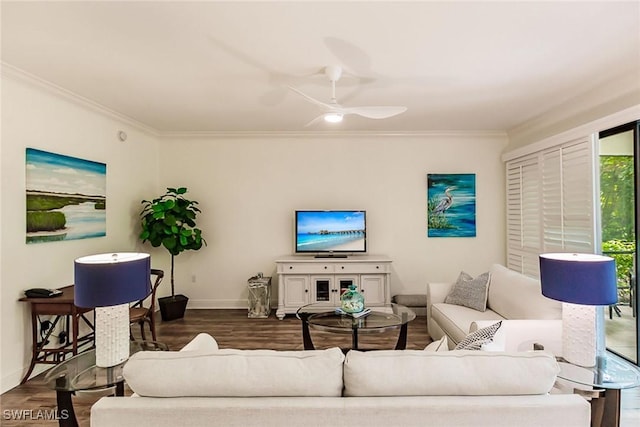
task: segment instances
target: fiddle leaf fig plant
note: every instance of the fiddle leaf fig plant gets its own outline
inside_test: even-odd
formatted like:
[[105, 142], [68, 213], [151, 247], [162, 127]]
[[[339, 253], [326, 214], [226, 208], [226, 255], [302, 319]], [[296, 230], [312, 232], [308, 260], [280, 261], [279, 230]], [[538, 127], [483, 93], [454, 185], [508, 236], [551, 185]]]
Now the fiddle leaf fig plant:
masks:
[[174, 257], [186, 250], [198, 250], [207, 243], [202, 236], [202, 232], [195, 224], [196, 215], [202, 211], [197, 207], [198, 202], [190, 200], [183, 196], [188, 192], [186, 187], [179, 188], [167, 188], [167, 192], [163, 195], [150, 201], [146, 200], [141, 201], [143, 208], [140, 214], [142, 231], [139, 237], [144, 242], [149, 241], [153, 247], [163, 246], [171, 255], [171, 296], [175, 297], [174, 282]]

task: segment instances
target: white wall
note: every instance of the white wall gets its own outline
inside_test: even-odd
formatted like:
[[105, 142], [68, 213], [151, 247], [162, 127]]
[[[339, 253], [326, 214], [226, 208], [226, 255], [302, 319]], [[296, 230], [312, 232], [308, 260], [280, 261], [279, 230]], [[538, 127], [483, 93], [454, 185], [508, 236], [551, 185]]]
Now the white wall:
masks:
[[[2, 344], [1, 348], [0, 385], [2, 393], [18, 384], [30, 361], [31, 347], [30, 311], [26, 304], [18, 302], [25, 289], [33, 287], [60, 287], [73, 283], [73, 260], [79, 256], [102, 252], [143, 250], [137, 239], [137, 222], [141, 199], [157, 191], [157, 138], [123, 122], [71, 101], [64, 97], [42, 89], [29, 80], [16, 79], [2, 74], [1, 165], [1, 263], [0, 267], [1, 323]], [[107, 236], [101, 238], [34, 244], [25, 244], [25, 150], [27, 146], [66, 155], [107, 163]], [[123, 143], [117, 139], [117, 132], [120, 128], [128, 133], [128, 140]]]
[[[461, 269], [477, 275], [487, 270], [491, 263], [504, 261], [504, 175], [500, 155], [508, 141], [502, 133], [432, 133], [419, 136], [285, 137], [174, 138], [160, 139], [139, 125], [73, 100], [32, 81], [2, 73], [1, 184], [0, 332], [3, 344], [0, 354], [0, 393], [16, 386], [27, 368], [31, 353], [31, 330], [28, 305], [17, 301], [29, 287], [58, 287], [73, 283], [73, 259], [86, 254], [127, 250], [151, 252], [153, 267], [169, 270], [169, 254], [138, 242], [140, 201], [161, 195], [167, 186], [188, 186], [190, 198], [200, 201], [203, 213], [197, 221], [210, 245], [200, 251], [182, 253], [176, 260], [176, 291], [190, 296], [190, 307], [246, 307], [246, 279], [258, 271], [273, 276], [276, 258], [292, 253], [294, 209], [367, 209], [370, 254], [388, 254], [393, 260], [392, 293], [424, 293], [427, 280], [454, 280]], [[25, 150], [30, 147], [107, 163], [107, 237], [100, 238], [26, 245], [25, 240]], [[427, 173], [477, 173], [477, 238], [426, 238], [426, 177]], [[125, 143], [117, 140], [117, 131], [123, 129], [129, 134]], [[163, 284], [159, 294], [166, 295], [170, 286]]]
[[[176, 292], [190, 296], [189, 307], [246, 307], [246, 280], [258, 271], [275, 276], [275, 259], [293, 253], [293, 213], [295, 209], [363, 209], [367, 211], [369, 254], [388, 254], [393, 260], [392, 293], [424, 293], [427, 281], [454, 280], [462, 268], [472, 274], [481, 274], [494, 262], [504, 263], [505, 251], [504, 169], [499, 156], [508, 142], [502, 134], [434, 133], [420, 136], [295, 137], [291, 136], [255, 137], [175, 138], [161, 140], [160, 159], [161, 176], [160, 183], [163, 187], [187, 186], [189, 190], [188, 197], [199, 201], [203, 212], [197, 221], [209, 245], [198, 252], [185, 252], [176, 258]], [[477, 189], [477, 238], [426, 238], [426, 177], [427, 173], [475, 173]]]

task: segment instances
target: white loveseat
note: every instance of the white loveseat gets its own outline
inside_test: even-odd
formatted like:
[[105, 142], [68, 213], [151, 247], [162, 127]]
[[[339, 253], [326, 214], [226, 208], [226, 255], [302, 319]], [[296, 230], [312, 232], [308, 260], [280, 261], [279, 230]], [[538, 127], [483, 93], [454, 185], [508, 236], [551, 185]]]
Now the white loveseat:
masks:
[[490, 275], [487, 299], [487, 309], [483, 312], [464, 306], [445, 303], [445, 299], [453, 287], [453, 283], [428, 283], [427, 288], [427, 325], [429, 334], [433, 340], [437, 340], [446, 334], [449, 348], [453, 348], [470, 332], [501, 320], [502, 324], [494, 338], [495, 344], [492, 348], [496, 350], [516, 351], [531, 350], [534, 343], [542, 344], [545, 349], [557, 356], [561, 356], [562, 346], [562, 306], [560, 302], [549, 299], [542, 295], [539, 281], [516, 272], [498, 264], [494, 264], [489, 271]]
[[309, 351], [219, 350], [211, 337], [202, 335], [180, 352], [143, 352], [133, 355], [124, 368], [125, 379], [135, 394], [131, 397], [105, 397], [98, 401], [91, 409], [91, 427], [194, 426], [345, 426], [353, 427], [390, 426], [588, 426], [590, 422], [590, 405], [578, 395], [548, 393], [555, 381], [558, 368], [555, 358], [547, 352], [508, 353], [469, 351], [431, 352], [418, 350], [361, 352], [352, 350], [345, 356], [339, 348]]

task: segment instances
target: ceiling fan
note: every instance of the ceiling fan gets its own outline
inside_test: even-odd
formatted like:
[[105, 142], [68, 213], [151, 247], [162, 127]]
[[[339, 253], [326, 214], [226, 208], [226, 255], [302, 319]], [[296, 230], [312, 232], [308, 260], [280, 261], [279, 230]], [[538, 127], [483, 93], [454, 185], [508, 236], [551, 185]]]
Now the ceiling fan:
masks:
[[408, 107], [402, 106], [371, 106], [345, 107], [337, 103], [335, 92], [335, 88], [336, 82], [342, 77], [342, 68], [339, 66], [326, 66], [324, 72], [332, 86], [332, 97], [328, 104], [318, 100], [289, 85], [289, 89], [300, 95], [308, 101], [320, 107], [323, 113], [309, 122], [304, 126], [309, 126], [323, 119], [328, 122], [333, 123], [337, 123], [342, 121], [344, 115], [353, 114], [372, 119], [385, 119], [402, 113], [406, 111]]

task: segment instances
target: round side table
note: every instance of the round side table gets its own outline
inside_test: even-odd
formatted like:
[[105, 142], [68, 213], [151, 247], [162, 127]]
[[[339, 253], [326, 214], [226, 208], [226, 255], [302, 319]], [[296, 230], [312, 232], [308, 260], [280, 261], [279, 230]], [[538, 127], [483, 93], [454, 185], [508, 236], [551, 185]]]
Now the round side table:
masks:
[[[57, 416], [60, 427], [79, 427], [73, 407], [72, 396], [79, 391], [94, 391], [115, 388], [115, 396], [124, 396], [124, 379], [122, 373], [126, 361], [111, 367], [96, 367], [95, 362], [95, 348], [77, 355], [57, 365], [46, 374], [44, 381], [52, 389], [56, 391], [56, 395], [58, 410]], [[169, 350], [167, 345], [159, 342], [149, 341], [131, 341], [130, 346], [130, 355], [140, 351], [165, 351]]]
[[620, 412], [621, 390], [640, 386], [640, 368], [607, 351], [596, 367], [583, 367], [572, 364], [563, 360], [559, 360], [560, 371], [558, 377], [576, 385], [573, 392], [591, 397], [592, 415], [592, 426], [615, 427], [620, 426]]

